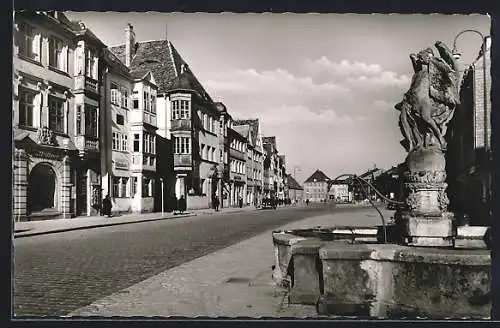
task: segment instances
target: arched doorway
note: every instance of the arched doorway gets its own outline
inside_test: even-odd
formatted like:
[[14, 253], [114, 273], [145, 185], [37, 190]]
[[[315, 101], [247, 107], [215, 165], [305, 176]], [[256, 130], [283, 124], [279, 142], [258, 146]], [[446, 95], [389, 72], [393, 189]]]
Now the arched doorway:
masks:
[[56, 180], [56, 175], [52, 167], [46, 164], [37, 164], [32, 170], [29, 176], [28, 183], [27, 208], [29, 213], [37, 212], [46, 209], [56, 208], [57, 203]]

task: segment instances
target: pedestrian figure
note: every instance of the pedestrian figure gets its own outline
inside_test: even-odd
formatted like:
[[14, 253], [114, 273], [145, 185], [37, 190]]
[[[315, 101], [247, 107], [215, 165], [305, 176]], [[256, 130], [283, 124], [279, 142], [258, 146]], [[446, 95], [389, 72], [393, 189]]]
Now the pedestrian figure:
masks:
[[220, 203], [219, 199], [216, 195], [213, 202], [213, 203], [215, 210], [215, 211], [219, 211], [219, 207]]
[[182, 194], [178, 202], [178, 209], [180, 212], [180, 214], [183, 214], [184, 211], [186, 211], [187, 205], [186, 206], [186, 201], [183, 195]]
[[309, 206], [309, 199], [306, 199], [306, 206]]
[[111, 217], [111, 215], [112, 203], [109, 195], [110, 194], [106, 195], [103, 201], [103, 207], [102, 211], [105, 216]]
[[178, 200], [176, 196], [172, 196], [171, 200], [172, 202], [172, 210], [174, 215], [176, 215], [178, 210]]

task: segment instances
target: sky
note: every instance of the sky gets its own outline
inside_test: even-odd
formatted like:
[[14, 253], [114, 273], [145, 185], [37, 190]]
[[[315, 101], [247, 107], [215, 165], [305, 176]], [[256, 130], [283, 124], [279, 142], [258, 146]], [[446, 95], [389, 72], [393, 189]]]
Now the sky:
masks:
[[[263, 136], [276, 136], [278, 151], [286, 156], [287, 169], [301, 183], [319, 168], [332, 179], [344, 173], [360, 174], [375, 166], [386, 169], [404, 161], [406, 154], [404, 149], [399, 143], [402, 138], [398, 126], [398, 111], [393, 108], [408, 89], [413, 72], [409, 55], [431, 46], [438, 40], [447, 43], [451, 50], [456, 35], [464, 29], [475, 29], [486, 35], [490, 35], [490, 17], [482, 15], [322, 14], [237, 14], [231, 13], [211, 14], [161, 13], [67, 12], [68, 18], [82, 21], [108, 46], [123, 44], [125, 36], [124, 29], [127, 23], [133, 24], [137, 42], [169, 38], [214, 100], [224, 102], [233, 118], [260, 118]], [[464, 68], [474, 60], [481, 46], [481, 38], [473, 33], [464, 33], [456, 42], [457, 49], [462, 55], [460, 62]]]

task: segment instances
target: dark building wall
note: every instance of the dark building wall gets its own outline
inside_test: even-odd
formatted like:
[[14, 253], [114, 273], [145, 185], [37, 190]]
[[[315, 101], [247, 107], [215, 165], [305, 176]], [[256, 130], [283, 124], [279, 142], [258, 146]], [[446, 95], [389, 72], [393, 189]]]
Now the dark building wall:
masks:
[[155, 211], [161, 211], [162, 207], [162, 194], [161, 177], [164, 182], [163, 202], [164, 200], [164, 211], [169, 212], [173, 211], [175, 206], [175, 179], [173, 153], [173, 143], [172, 141], [157, 135], [157, 175], [158, 176], [157, 183], [157, 187], [155, 190]]

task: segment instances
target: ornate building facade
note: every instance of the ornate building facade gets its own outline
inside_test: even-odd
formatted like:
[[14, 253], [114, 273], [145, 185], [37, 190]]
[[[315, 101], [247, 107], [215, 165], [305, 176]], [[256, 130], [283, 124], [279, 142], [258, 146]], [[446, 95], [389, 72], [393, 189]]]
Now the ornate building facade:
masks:
[[15, 13], [14, 26], [13, 55], [13, 123], [14, 147], [13, 216], [15, 221], [41, 219], [61, 217], [66, 218], [77, 215], [90, 215], [98, 211], [100, 200], [99, 117], [99, 99], [100, 95], [98, 61], [104, 45], [95, 35], [82, 24], [69, 21], [64, 14], [56, 11], [46, 12], [19, 11]]

